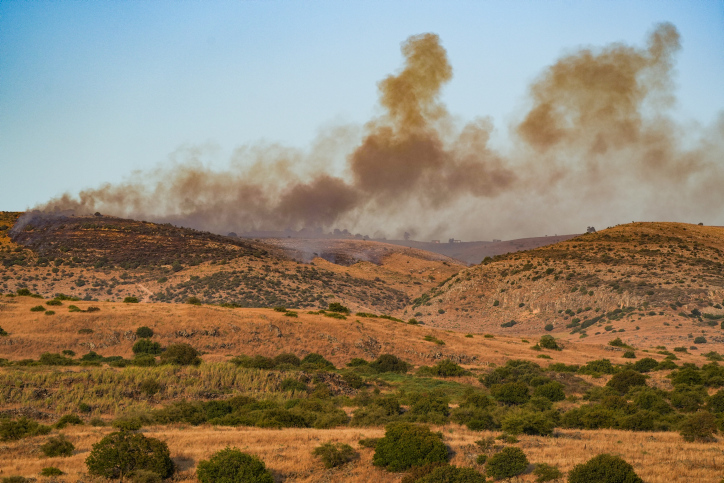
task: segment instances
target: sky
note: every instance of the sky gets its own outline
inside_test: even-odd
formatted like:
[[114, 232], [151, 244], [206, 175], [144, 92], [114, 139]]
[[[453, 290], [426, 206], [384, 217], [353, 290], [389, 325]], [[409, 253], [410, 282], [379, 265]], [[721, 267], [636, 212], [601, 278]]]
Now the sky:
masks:
[[4, 182], [0, 184], [0, 211], [27, 210], [58, 196], [125, 180], [135, 171], [145, 172], [167, 164], [188, 147], [203, 147], [203, 164], [223, 170], [237, 148], [266, 142], [306, 150], [321, 133], [340, 125], [362, 126], [380, 113], [378, 82], [399, 70], [403, 60], [399, 47], [409, 36], [429, 32], [437, 34], [453, 69], [453, 79], [442, 88], [440, 97], [451, 114], [463, 120], [489, 116], [493, 124], [492, 145], [505, 150], [511, 125], [521, 120], [529, 103], [529, 86], [556, 60], [579, 49], [620, 43], [645, 46], [647, 34], [660, 22], [671, 22], [681, 35], [681, 50], [676, 54], [673, 78], [676, 101], [670, 113], [682, 126], [708, 126], [716, 122], [724, 108], [724, 1], [396, 1], [218, 1], [150, 2], [22, 1], [4, 0], [0, 2], [0, 166]]

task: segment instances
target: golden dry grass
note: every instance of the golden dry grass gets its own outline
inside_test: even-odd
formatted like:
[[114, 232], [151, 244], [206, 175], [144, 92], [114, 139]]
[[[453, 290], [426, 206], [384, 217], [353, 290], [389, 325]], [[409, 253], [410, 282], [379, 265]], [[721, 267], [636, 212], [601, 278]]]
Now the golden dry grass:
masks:
[[[144, 434], [166, 441], [179, 470], [175, 482], [195, 481], [195, 468], [200, 460], [207, 459], [216, 451], [231, 446], [260, 457], [275, 475], [277, 481], [308, 483], [340, 481], [355, 483], [374, 481], [382, 483], [400, 481], [402, 474], [389, 473], [372, 466], [373, 450], [358, 447], [357, 441], [362, 438], [381, 437], [385, 433], [382, 428], [316, 430], [312, 429], [294, 429], [274, 430], [254, 428], [236, 428], [175, 426], [144, 428]], [[531, 463], [546, 463], [557, 466], [564, 472], [600, 453], [617, 454], [634, 466], [636, 472], [648, 483], [697, 482], [718, 483], [724, 473], [724, 452], [719, 444], [686, 443], [675, 433], [637, 433], [611, 430], [585, 431], [560, 430], [552, 437], [521, 436], [517, 445], [523, 449]], [[48, 437], [42, 436], [3, 444], [0, 448], [0, 477], [15, 475], [37, 478], [41, 469], [48, 466], [55, 466], [66, 472], [65, 481], [88, 480], [84, 463], [93, 444], [112, 431], [108, 428], [68, 427], [62, 431], [76, 447], [74, 456], [66, 458], [41, 458], [38, 448]], [[452, 452], [451, 464], [476, 467], [475, 458], [481, 453], [474, 441], [497, 434], [486, 432], [474, 432], [456, 424], [431, 429], [443, 432], [445, 442]], [[311, 453], [313, 448], [327, 441], [348, 443], [360, 453], [359, 459], [340, 468], [327, 470]], [[519, 482], [531, 482], [536, 479], [530, 472], [518, 478]]]

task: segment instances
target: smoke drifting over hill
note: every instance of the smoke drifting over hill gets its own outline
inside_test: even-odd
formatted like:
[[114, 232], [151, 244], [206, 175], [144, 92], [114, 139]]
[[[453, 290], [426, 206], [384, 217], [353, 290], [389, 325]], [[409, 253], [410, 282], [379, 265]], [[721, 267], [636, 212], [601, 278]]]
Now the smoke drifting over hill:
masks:
[[461, 125], [439, 100], [441, 88], [452, 79], [452, 69], [437, 34], [412, 36], [401, 46], [405, 61], [402, 70], [379, 82], [380, 102], [385, 114], [368, 122], [357, 137], [355, 129], [342, 126], [322, 134], [312, 147], [304, 151], [271, 146], [248, 146], [237, 149], [227, 171], [216, 171], [201, 164], [201, 148], [184, 149], [183, 161], [131, 176], [127, 182], [56, 197], [38, 209], [107, 214], [173, 223], [217, 232], [314, 228], [347, 228], [354, 232], [399, 236], [406, 230], [420, 237], [509, 237], [558, 232], [579, 232], [589, 224], [604, 225], [647, 219], [724, 223], [721, 212], [724, 150], [724, 115], [716, 125], [691, 134], [665, 114], [674, 101], [672, 93], [673, 57], [680, 47], [678, 31], [672, 24], [660, 24], [650, 35], [645, 49], [616, 44], [599, 49], [584, 49], [564, 57], [544, 71], [530, 87], [530, 107], [518, 124], [511, 127], [514, 144], [501, 153], [488, 146], [493, 124], [484, 118]]

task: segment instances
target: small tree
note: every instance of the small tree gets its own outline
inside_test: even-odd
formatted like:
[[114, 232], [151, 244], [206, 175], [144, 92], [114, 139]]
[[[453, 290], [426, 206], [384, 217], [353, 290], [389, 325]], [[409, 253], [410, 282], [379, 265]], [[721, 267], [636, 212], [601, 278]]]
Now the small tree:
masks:
[[540, 338], [539, 345], [542, 348], [552, 350], [561, 350], [555, 340], [553, 336], [548, 335], [544, 335]]
[[161, 354], [162, 350], [160, 343], [143, 338], [134, 343], [132, 350], [134, 354], [143, 354], [156, 355]]
[[569, 472], [568, 479], [568, 483], [643, 483], [643, 481], [634, 471], [633, 467], [623, 459], [617, 456], [606, 454], [601, 454], [584, 463], [577, 465]]
[[526, 403], [530, 398], [528, 388], [524, 383], [518, 382], [508, 382], [510, 383], [498, 384], [494, 384], [491, 388], [491, 395], [498, 401], [508, 405], [517, 405]]
[[680, 433], [684, 440], [688, 442], [698, 441], [705, 442], [711, 442], [715, 440], [714, 435], [717, 430], [717, 421], [714, 415], [705, 411], [701, 411], [690, 416], [680, 425]]
[[73, 444], [62, 435], [56, 437], [52, 437], [47, 440], [47, 442], [40, 447], [43, 454], [48, 457], [59, 457], [57, 456], [68, 457], [72, 455], [75, 448]]
[[443, 442], [441, 435], [431, 432], [428, 427], [407, 423], [396, 423], [387, 426], [385, 436], [377, 442], [373, 459], [373, 465], [383, 467], [389, 471], [396, 472], [403, 471], [411, 467], [437, 462], [446, 462], [448, 457], [447, 448]]
[[486, 467], [486, 473], [495, 479], [511, 478], [521, 474], [527, 469], [529, 462], [524, 452], [519, 448], [510, 446], [505, 448], [500, 452], [489, 458]]
[[329, 303], [328, 310], [332, 312], [347, 314], [350, 314], [350, 309], [337, 302]]
[[94, 445], [86, 461], [87, 468], [90, 474], [107, 478], [118, 478], [119, 480], [137, 470], [144, 470], [156, 473], [163, 478], [168, 478], [173, 474], [174, 466], [166, 443], [154, 438], [149, 438], [139, 433], [122, 431], [112, 433]]
[[369, 365], [375, 372], [380, 373], [390, 372], [399, 373], [403, 373], [408, 372], [409, 366], [406, 362], [391, 354], [382, 354], [375, 360], [369, 363]]
[[213, 454], [209, 460], [203, 460], [199, 462], [196, 473], [198, 478], [201, 483], [274, 483], [273, 475], [266, 468], [264, 463], [257, 457], [244, 453], [237, 449], [228, 447]]
[[162, 363], [167, 363], [181, 365], [198, 365], [202, 362], [199, 356], [199, 352], [190, 345], [183, 343], [175, 344], [169, 345], [160, 357]]
[[137, 328], [136, 332], [136, 336], [139, 338], [146, 339], [153, 337], [154, 333], [154, 331], [150, 328], [146, 326], [142, 326]]
[[613, 375], [606, 385], [607, 386], [612, 388], [622, 394], [626, 394], [631, 387], [640, 386], [646, 386], [646, 376], [638, 372], [631, 369], [626, 369]]

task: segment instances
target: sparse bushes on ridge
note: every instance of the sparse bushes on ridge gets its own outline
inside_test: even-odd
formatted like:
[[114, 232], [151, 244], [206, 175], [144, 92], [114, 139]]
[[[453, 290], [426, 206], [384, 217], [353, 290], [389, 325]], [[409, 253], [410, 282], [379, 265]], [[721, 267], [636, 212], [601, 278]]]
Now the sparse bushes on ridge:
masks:
[[228, 447], [213, 454], [209, 460], [203, 460], [199, 462], [196, 472], [198, 478], [201, 483], [274, 483], [274, 478], [270, 471], [266, 469], [265, 464], [257, 457], [244, 453], [237, 449]]
[[138, 355], [143, 354], [154, 355], [158, 355], [162, 353], [161, 343], [156, 342], [151, 340], [147, 338], [141, 338], [140, 340], [136, 341], [132, 347], [133, 353]]
[[7, 441], [18, 440], [25, 437], [48, 434], [52, 429], [48, 426], [42, 425], [31, 419], [25, 417], [21, 417], [15, 421], [8, 419], [0, 419], [0, 440]]

